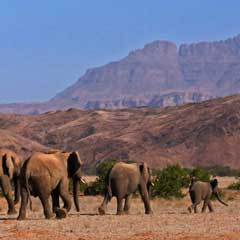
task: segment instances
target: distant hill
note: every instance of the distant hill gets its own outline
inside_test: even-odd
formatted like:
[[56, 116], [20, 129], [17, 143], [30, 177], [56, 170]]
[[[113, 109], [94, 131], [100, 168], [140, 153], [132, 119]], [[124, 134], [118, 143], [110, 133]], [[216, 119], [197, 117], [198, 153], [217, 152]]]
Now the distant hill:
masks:
[[[74, 109], [70, 109], [66, 111], [51, 112], [34, 116], [26, 115], [12, 115], [0, 114], [0, 136], [4, 133], [10, 136], [17, 136], [22, 135], [21, 139], [7, 141], [1, 138], [0, 146], [15, 148], [19, 151], [26, 148], [29, 154], [31, 150], [40, 150], [44, 146], [51, 148], [58, 148], [68, 150], [79, 150], [86, 167], [92, 167], [98, 162], [104, 159], [111, 158], [115, 158], [124, 160], [129, 159], [137, 161], [147, 161], [152, 167], [162, 167], [174, 163], [179, 163], [184, 166], [194, 166], [227, 165], [233, 168], [240, 168], [240, 163], [239, 159], [240, 153], [240, 116], [239, 112], [240, 106], [240, 95], [211, 100], [200, 103], [182, 105], [177, 107], [155, 108], [149, 108], [145, 107], [139, 108], [116, 110], [89, 110], [85, 111]], [[38, 145], [34, 145], [37, 141]], [[29, 143], [33, 143], [32, 147]]]
[[141, 106], [159, 107], [180, 105], [184, 103], [193, 102], [197, 102], [221, 96], [225, 96], [240, 92], [240, 35], [230, 38], [224, 41], [210, 42], [202, 42], [194, 44], [184, 44], [177, 48], [175, 44], [167, 41], [156, 41], [146, 45], [143, 49], [140, 49], [130, 52], [128, 56], [118, 61], [107, 64], [101, 67], [94, 68], [87, 71], [76, 83], [57, 95], [49, 101], [43, 103], [31, 104], [14, 104], [0, 105], [0, 112], [9, 113], [16, 113], [35, 114], [53, 110], [64, 110], [69, 108], [92, 109], [112, 109], [127, 108]]

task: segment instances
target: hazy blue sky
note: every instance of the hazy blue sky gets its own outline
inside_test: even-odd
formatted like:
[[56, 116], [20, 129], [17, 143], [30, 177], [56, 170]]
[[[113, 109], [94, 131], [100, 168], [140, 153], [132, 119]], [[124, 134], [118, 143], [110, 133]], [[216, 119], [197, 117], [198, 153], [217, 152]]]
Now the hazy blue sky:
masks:
[[165, 39], [173, 41], [178, 44], [184, 42], [192, 42], [202, 40], [215, 40], [224, 39], [240, 33], [240, 0], [234, 0], [145, 0], [43, 0], [39, 1], [27, 0], [4, 0], [0, 4], [0, 102], [33, 101], [46, 100], [73, 83], [89, 68], [95, 67], [120, 58], [126, 55], [129, 51], [143, 46], [147, 43], [159, 39]]

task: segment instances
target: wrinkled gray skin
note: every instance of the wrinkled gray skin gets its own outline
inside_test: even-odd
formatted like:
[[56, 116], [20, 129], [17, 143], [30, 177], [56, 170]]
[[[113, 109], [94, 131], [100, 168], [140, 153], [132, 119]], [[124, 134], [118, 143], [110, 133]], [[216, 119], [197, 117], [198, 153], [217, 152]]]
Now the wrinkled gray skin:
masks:
[[[152, 183], [150, 170], [146, 163], [133, 163], [129, 164], [129, 163], [120, 162], [115, 164], [109, 173], [107, 181], [107, 190], [103, 201], [99, 209], [99, 214], [105, 214], [108, 203], [114, 195], [117, 199], [117, 215], [125, 214], [129, 213], [130, 207], [130, 200], [133, 193], [138, 189], [139, 189], [145, 208], [145, 214], [152, 214], [152, 211], [150, 203], [150, 191]], [[125, 203], [123, 208], [123, 201], [125, 198]]]
[[213, 213], [213, 209], [211, 200], [211, 196], [214, 195], [216, 196], [217, 200], [221, 203], [226, 206], [228, 206], [227, 204], [220, 199], [219, 194], [218, 183], [217, 179], [214, 179], [209, 182], [207, 182], [195, 181], [193, 178], [191, 184], [189, 188], [189, 192], [192, 203], [192, 205], [188, 207], [188, 209], [190, 213], [194, 210], [194, 213], [197, 213], [197, 205], [198, 205], [203, 201], [202, 213], [203, 212], [205, 212], [207, 207], [208, 207], [209, 211]]
[[[20, 197], [20, 183], [19, 179], [21, 166], [21, 162], [19, 158], [13, 151], [6, 149], [0, 149], [0, 184], [3, 194], [7, 201], [8, 205], [8, 214], [16, 214], [17, 212], [15, 208], [15, 204], [19, 203]], [[14, 182], [15, 198], [13, 201], [11, 182], [12, 181]]]
[[[66, 209], [67, 213], [71, 208], [71, 198], [69, 192], [69, 178], [73, 178], [73, 195], [76, 208], [79, 212], [78, 192], [82, 173], [81, 171], [82, 163], [78, 152], [67, 153], [69, 152], [54, 151], [56, 152], [44, 153], [34, 153], [29, 159], [25, 161], [21, 170], [20, 181], [21, 179], [21, 205], [18, 220], [22, 220], [26, 218], [26, 209], [29, 198], [30, 200], [30, 208], [31, 204], [30, 194], [35, 197], [39, 197], [43, 207], [45, 218], [49, 219], [54, 217], [53, 211], [58, 216], [62, 216]], [[64, 203], [64, 209], [60, 208], [59, 197], [61, 197]], [[49, 200], [50, 195], [52, 198], [52, 210], [50, 209]]]

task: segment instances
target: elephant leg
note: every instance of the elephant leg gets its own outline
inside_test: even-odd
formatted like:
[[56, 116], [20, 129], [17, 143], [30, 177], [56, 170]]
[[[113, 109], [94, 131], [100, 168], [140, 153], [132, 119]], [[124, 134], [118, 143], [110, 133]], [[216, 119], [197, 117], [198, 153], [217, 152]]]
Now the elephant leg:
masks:
[[68, 212], [70, 211], [72, 203], [71, 200], [68, 189], [68, 181], [62, 181], [60, 184], [59, 189], [59, 193], [64, 203], [64, 207], [67, 211]]
[[203, 205], [202, 209], [202, 213], [205, 213], [206, 211], [207, 205], [208, 207], [209, 199], [205, 199]]
[[153, 214], [153, 212], [151, 208], [150, 201], [150, 197], [147, 190], [147, 186], [145, 184], [141, 184], [140, 188], [139, 186], [139, 192], [140, 190], [141, 197], [144, 203], [145, 210], [145, 214]]
[[124, 211], [126, 214], [129, 214], [130, 206], [131, 195], [129, 195], [125, 198]]
[[28, 194], [26, 189], [22, 187], [21, 190], [21, 205], [18, 217], [17, 219], [20, 220], [24, 220], [26, 217], [26, 210], [28, 202]]
[[98, 209], [100, 215], [102, 215], [106, 214], [107, 206], [107, 205], [110, 201], [111, 199], [108, 193], [106, 193], [104, 199], [102, 203]]
[[1, 185], [3, 194], [7, 201], [8, 205], [8, 213], [9, 215], [14, 214], [18, 213], [17, 212], [15, 209], [15, 205], [13, 199], [12, 193], [11, 184], [10, 180], [8, 176], [2, 176], [1, 181]]
[[117, 197], [117, 215], [122, 215], [123, 213], [123, 198], [119, 197]]
[[51, 210], [49, 202], [49, 196], [45, 195], [46, 194], [41, 194], [39, 197], [41, 201], [43, 207], [44, 213], [44, 215], [46, 219], [50, 219], [54, 217], [54, 216]]
[[198, 200], [192, 205], [192, 209], [194, 209], [194, 213], [197, 213], [198, 212], [197, 208], [197, 204], [198, 206], [201, 202], [201, 200]]
[[209, 200], [208, 204], [208, 208], [210, 212], [213, 212], [214, 211], [212, 206], [212, 202]]
[[57, 209], [60, 208], [59, 197], [59, 191], [60, 190], [56, 189], [51, 193], [52, 201], [52, 211], [55, 212], [56, 212]]
[[15, 177], [13, 178], [14, 184], [14, 193], [15, 191], [14, 203], [17, 204], [19, 202], [20, 198], [20, 181], [19, 177]]

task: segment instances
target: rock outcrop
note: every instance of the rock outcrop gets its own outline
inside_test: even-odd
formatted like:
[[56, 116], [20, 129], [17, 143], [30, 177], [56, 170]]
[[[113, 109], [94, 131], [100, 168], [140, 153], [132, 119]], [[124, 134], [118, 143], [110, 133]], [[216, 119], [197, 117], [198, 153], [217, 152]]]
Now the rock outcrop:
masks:
[[18, 104], [0, 105], [0, 112], [13, 113], [37, 114], [43, 112], [61, 109], [62, 110], [70, 108], [91, 109], [100, 109], [105, 108], [110, 109], [127, 108], [141, 106], [159, 106], [178, 105], [189, 102], [197, 102], [221, 96], [229, 95], [240, 92], [240, 35], [230, 38], [224, 41], [212, 42], [202, 42], [194, 44], [182, 44], [178, 50], [174, 43], [163, 41], [156, 41], [146, 45], [143, 49], [139, 49], [131, 52], [128, 56], [118, 61], [110, 63], [104, 66], [91, 69], [86, 72], [76, 83], [57, 95], [49, 101], [44, 103], [32, 104]]

